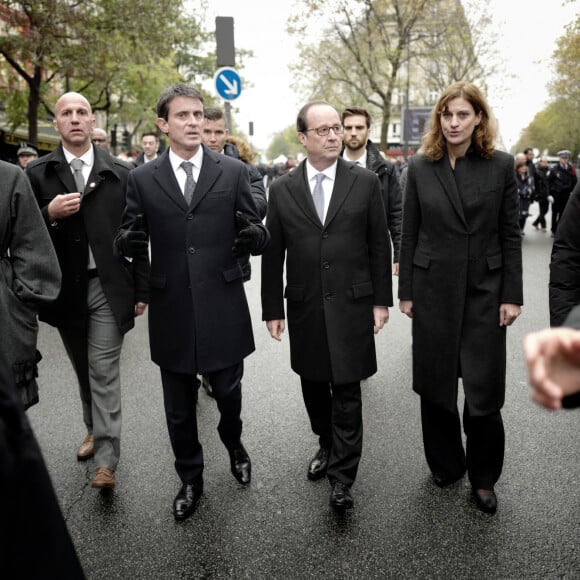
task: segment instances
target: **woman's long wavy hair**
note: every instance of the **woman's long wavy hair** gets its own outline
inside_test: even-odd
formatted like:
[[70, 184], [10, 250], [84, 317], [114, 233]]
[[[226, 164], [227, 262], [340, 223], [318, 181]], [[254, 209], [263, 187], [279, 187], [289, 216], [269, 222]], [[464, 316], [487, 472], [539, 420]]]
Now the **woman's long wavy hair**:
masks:
[[441, 159], [444, 155], [446, 150], [446, 141], [441, 126], [441, 116], [445, 111], [449, 102], [457, 98], [462, 98], [469, 102], [474, 109], [476, 115], [481, 113], [481, 122], [475, 127], [472, 137], [472, 144], [480, 156], [487, 159], [491, 158], [495, 149], [495, 141], [497, 134], [496, 122], [486, 99], [478, 87], [468, 81], [461, 81], [452, 84], [442, 93], [431, 113], [428, 130], [423, 137], [420, 152], [428, 159], [433, 161]]

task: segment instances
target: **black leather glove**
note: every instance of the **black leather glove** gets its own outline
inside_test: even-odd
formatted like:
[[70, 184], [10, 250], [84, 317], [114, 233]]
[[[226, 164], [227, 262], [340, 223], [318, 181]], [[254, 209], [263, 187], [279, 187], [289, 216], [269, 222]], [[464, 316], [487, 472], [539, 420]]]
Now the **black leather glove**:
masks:
[[121, 231], [118, 235], [116, 241], [117, 247], [124, 256], [129, 257], [135, 257], [139, 255], [146, 254], [148, 251], [148, 246], [147, 233], [144, 231], [145, 227], [142, 213], [138, 214], [129, 228]]
[[238, 234], [234, 241], [234, 245], [232, 249], [235, 257], [239, 258], [259, 250], [264, 242], [265, 233], [263, 229], [256, 224], [251, 222], [247, 216], [239, 211], [236, 214], [236, 223], [238, 230]]

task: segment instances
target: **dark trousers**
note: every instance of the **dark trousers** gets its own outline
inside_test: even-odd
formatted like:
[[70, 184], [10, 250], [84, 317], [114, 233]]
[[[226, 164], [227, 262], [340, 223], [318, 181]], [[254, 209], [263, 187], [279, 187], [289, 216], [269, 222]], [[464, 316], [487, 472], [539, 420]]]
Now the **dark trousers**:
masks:
[[558, 224], [560, 220], [569, 198], [570, 194], [568, 193], [558, 193], [554, 195], [554, 201], [552, 204], [552, 215], [551, 232], [555, 234], [557, 230]]
[[337, 480], [351, 486], [355, 480], [362, 452], [363, 433], [362, 404], [360, 382], [349, 383], [338, 385], [328, 382], [320, 382], [310, 381], [301, 377], [302, 391], [306, 409], [310, 420], [313, 432], [318, 435], [320, 445], [330, 450], [327, 472], [328, 479], [332, 482]]
[[542, 229], [546, 229], [546, 221], [545, 217], [549, 209], [549, 205], [550, 205], [548, 200], [538, 200], [539, 210], [539, 215], [533, 223], [533, 227], [538, 225], [542, 227]]
[[452, 480], [460, 478], [467, 468], [468, 476], [472, 487], [476, 489], [492, 489], [500, 476], [503, 465], [505, 438], [503, 423], [500, 411], [484, 416], [471, 416], [465, 402], [463, 414], [463, 427], [466, 437], [466, 449], [464, 450], [462, 442], [460, 418], [457, 409], [452, 412], [421, 397], [421, 418], [424, 448], [427, 462], [433, 474], [439, 478]]
[[[177, 373], [161, 368], [161, 375], [163, 390], [165, 411], [169, 435], [175, 458], [175, 467], [182, 483], [192, 483], [202, 476], [204, 464], [202, 447], [198, 437], [196, 410], [198, 387], [197, 375]], [[234, 366], [208, 374], [220, 415], [218, 430], [221, 439], [227, 449], [232, 450], [239, 447], [242, 430], [241, 409], [242, 396], [241, 389], [241, 380], [243, 373], [243, 361]]]

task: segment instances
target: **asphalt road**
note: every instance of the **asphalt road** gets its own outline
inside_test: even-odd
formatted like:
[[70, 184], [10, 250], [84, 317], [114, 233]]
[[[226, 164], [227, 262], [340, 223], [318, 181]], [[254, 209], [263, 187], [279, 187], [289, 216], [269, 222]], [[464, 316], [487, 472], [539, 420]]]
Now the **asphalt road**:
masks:
[[197, 410], [206, 463], [205, 492], [192, 518], [178, 524], [172, 516], [171, 503], [179, 487], [166, 429], [158, 368], [149, 359], [146, 319], [141, 319], [125, 340], [122, 365], [123, 397], [123, 436], [117, 488], [107, 495], [90, 488], [94, 462], [78, 463], [74, 452], [85, 435], [75, 377], [56, 331], [42, 324], [38, 345], [44, 357], [41, 367], [41, 403], [28, 411], [87, 578], [162, 580], [205, 578], [268, 579], [480, 578], [580, 578], [580, 410], [554, 413], [541, 409], [530, 401], [521, 347], [524, 334], [548, 325], [547, 286], [551, 237], [530, 227], [523, 241], [526, 304], [521, 317], [508, 332], [507, 398], [503, 413], [506, 430], [505, 470], [496, 488], [500, 508], [494, 517], [476, 510], [466, 479], [442, 491], [433, 484], [423, 456], [419, 416], [419, 399], [411, 390], [411, 350], [410, 321], [394, 307], [389, 324], [377, 337], [379, 372], [363, 384], [365, 438], [362, 462], [354, 489], [355, 509], [339, 517], [328, 507], [329, 487], [325, 481], [311, 482], [306, 479], [306, 467], [317, 447], [302, 402], [298, 378], [289, 368], [288, 337], [281, 343], [272, 341], [260, 319], [259, 292], [259, 259], [253, 258], [254, 276], [246, 286], [253, 317], [257, 349], [247, 360], [243, 387], [244, 442], [253, 460], [252, 485], [243, 489], [230, 474], [228, 456], [216, 432], [218, 417], [215, 402], [201, 391]]

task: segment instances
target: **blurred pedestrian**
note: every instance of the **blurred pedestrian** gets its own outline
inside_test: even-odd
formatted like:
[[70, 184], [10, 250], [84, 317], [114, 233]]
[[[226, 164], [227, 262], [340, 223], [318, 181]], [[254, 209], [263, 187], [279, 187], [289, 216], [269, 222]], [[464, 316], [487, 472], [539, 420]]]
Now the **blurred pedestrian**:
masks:
[[258, 215], [251, 194], [248, 172], [244, 164], [227, 156], [216, 154], [201, 143], [204, 118], [202, 94], [189, 85], [176, 84], [162, 92], [157, 104], [158, 128], [169, 137], [170, 147], [156, 160], [134, 169], [129, 176], [123, 224], [116, 241], [122, 254], [129, 257], [146, 254], [151, 242], [151, 305], [149, 319], [151, 358], [160, 368], [168, 430], [175, 458], [175, 467], [182, 484], [173, 504], [174, 519], [182, 520], [190, 516], [203, 492], [204, 458], [197, 427], [196, 406], [198, 391], [196, 383], [197, 374], [208, 374], [220, 413], [218, 432], [229, 454], [231, 472], [239, 483], [246, 486], [251, 480], [251, 460], [241, 440], [242, 422], [241, 416], [243, 359], [255, 350], [249, 309], [243, 285], [243, 274], [237, 259], [244, 254], [260, 254], [268, 242], [269, 236]]
[[525, 164], [527, 168], [527, 172], [528, 176], [533, 180], [534, 187], [535, 189], [536, 170], [534, 162], [535, 155], [534, 150], [530, 147], [528, 147], [523, 150], [523, 152], [525, 159]]
[[524, 162], [520, 163], [516, 162], [515, 171], [515, 175], [518, 192], [519, 204], [519, 222], [520, 232], [522, 236], [526, 234], [524, 230], [527, 218], [529, 214], [529, 208], [535, 192], [534, 181], [528, 174], [528, 165]]
[[577, 182], [577, 178], [575, 169], [570, 162], [570, 151], [563, 150], [558, 153], [559, 160], [557, 164], [552, 167], [548, 180], [550, 189], [550, 195], [553, 199], [552, 206], [552, 223], [551, 225], [552, 237], [555, 236], [559, 223], [571, 193]]
[[157, 158], [160, 145], [158, 134], [154, 131], [147, 131], [142, 134], [141, 141], [141, 146], [142, 150], [138, 155], [133, 162], [134, 166], [136, 167], [140, 166]]
[[319, 448], [308, 468], [307, 477], [312, 480], [327, 477], [331, 486], [330, 505], [336, 509], [352, 508], [353, 504], [351, 488], [355, 481], [361, 456], [363, 434], [361, 388], [360, 381], [374, 374], [377, 369], [373, 329], [375, 334], [387, 323], [392, 300], [390, 247], [379, 179], [373, 172], [345, 161], [340, 155], [342, 144], [342, 127], [338, 111], [326, 101], [312, 101], [303, 106], [297, 117], [298, 137], [308, 156], [297, 168], [276, 180], [270, 189], [267, 223], [272, 239], [262, 258], [262, 316], [273, 339], [280, 340], [285, 328], [284, 298], [286, 298], [292, 369], [300, 376], [303, 397], [313, 432], [318, 436]]
[[392, 271], [394, 275], [398, 275], [401, 223], [401, 193], [396, 169], [391, 162], [383, 158], [374, 143], [370, 140], [371, 126], [371, 117], [369, 112], [362, 107], [352, 106], [345, 109], [341, 115], [342, 122], [344, 129], [343, 139], [344, 145], [342, 155], [348, 161], [354, 162], [373, 171], [380, 178], [383, 202], [385, 210], [387, 224], [393, 250], [393, 262]]
[[88, 432], [77, 452], [77, 458], [82, 461], [94, 456], [96, 468], [92, 481], [93, 488], [112, 488], [116, 485], [115, 471], [120, 457], [121, 407], [120, 358], [124, 334], [134, 326], [134, 319], [145, 310], [147, 300], [148, 268], [147, 258], [140, 258], [130, 263], [122, 261], [114, 252], [114, 237], [121, 222], [129, 166], [90, 142], [94, 119], [90, 104], [80, 93], [65, 93], [56, 101], [54, 127], [60, 135], [60, 143], [54, 151], [29, 165], [27, 173], [56, 250], [62, 272], [62, 289], [56, 302], [40, 307], [40, 319], [58, 329], [78, 380], [84, 422]]
[[0, 350], [7, 359], [21, 400], [25, 409], [38, 402], [39, 398], [37, 381], [38, 371], [37, 364], [41, 357], [37, 349], [38, 322], [37, 317], [39, 306], [54, 301], [60, 292], [61, 273], [56, 254], [28, 180], [21, 169], [4, 161], [0, 161], [0, 329]]
[[18, 148], [17, 153], [18, 166], [22, 169], [25, 170], [28, 164], [32, 161], [38, 158], [38, 152], [36, 148], [29, 144], [25, 143]]
[[537, 201], [539, 208], [539, 214], [532, 224], [536, 229], [546, 233], [547, 224], [545, 217], [549, 209], [550, 204], [549, 199], [550, 194], [549, 187], [549, 175], [550, 171], [547, 158], [544, 155], [539, 161], [535, 171], [535, 189], [534, 200]]
[[[518, 200], [513, 157], [494, 148], [495, 126], [489, 106], [480, 90], [468, 81], [451, 84], [441, 95], [431, 113], [430, 128], [424, 136], [421, 151], [410, 159], [404, 199], [399, 288], [400, 310], [412, 319], [413, 349], [413, 388], [421, 397], [421, 420], [426, 458], [436, 484], [442, 488], [462, 478], [467, 469], [477, 506], [485, 512], [494, 513], [498, 507], [494, 487], [502, 471], [505, 440], [501, 410], [505, 399], [506, 330], [518, 317], [523, 303], [521, 241], [518, 225]], [[461, 377], [464, 391], [463, 429], [466, 435], [466, 451], [462, 443], [460, 418], [457, 406], [458, 381]]]
[[110, 147], [109, 138], [107, 133], [104, 129], [95, 127], [92, 131], [91, 142], [100, 147], [104, 150], [110, 153]]

